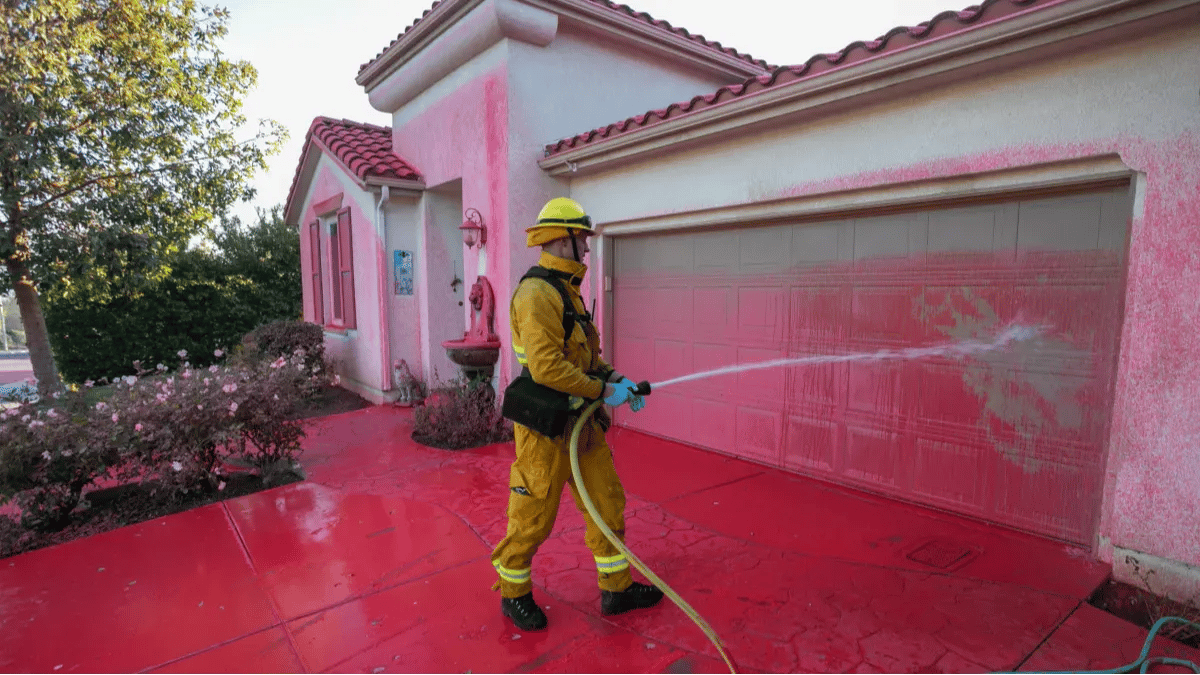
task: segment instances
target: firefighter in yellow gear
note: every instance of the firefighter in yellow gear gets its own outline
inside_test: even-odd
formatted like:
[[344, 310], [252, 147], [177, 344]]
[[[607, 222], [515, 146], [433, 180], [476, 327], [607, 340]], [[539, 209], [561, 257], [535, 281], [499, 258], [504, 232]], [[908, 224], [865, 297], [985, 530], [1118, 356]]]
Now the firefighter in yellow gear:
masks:
[[[511, 467], [507, 533], [490, 558], [498, 573], [502, 612], [521, 630], [545, 629], [546, 615], [533, 599], [531, 573], [533, 555], [553, 530], [564, 486], [570, 484], [576, 505], [587, 520], [585, 540], [595, 559], [601, 593], [601, 612], [607, 616], [654, 605], [664, 594], [653, 586], [634, 582], [625, 556], [609, 542], [586, 511], [571, 473], [568, 440], [582, 407], [599, 397], [612, 406], [628, 403], [634, 411], [640, 410], [645, 401], [633, 393], [634, 383], [618, 373], [600, 357], [599, 336], [578, 290], [587, 269], [582, 257], [589, 252], [588, 238], [593, 232], [591, 220], [576, 201], [559, 197], [545, 204], [535, 225], [527, 229], [527, 246], [543, 248], [540, 260], [519, 282], [510, 306], [512, 343], [523, 372], [505, 392], [504, 414], [514, 421], [516, 458]], [[604, 435], [611, 420], [601, 407], [581, 432], [578, 447], [581, 473], [587, 490], [606, 525], [624, 541], [625, 495]]]

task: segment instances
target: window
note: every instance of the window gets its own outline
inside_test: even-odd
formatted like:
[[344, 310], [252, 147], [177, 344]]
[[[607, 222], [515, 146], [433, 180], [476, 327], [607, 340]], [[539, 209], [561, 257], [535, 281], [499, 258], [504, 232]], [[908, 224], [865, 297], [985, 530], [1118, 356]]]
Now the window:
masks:
[[338, 225], [336, 222], [330, 225], [329, 240], [332, 293], [332, 320], [335, 325], [341, 325], [344, 319], [343, 314], [341, 284], [341, 277], [339, 269], [340, 261], [340, 246]]
[[[354, 294], [352, 236], [351, 217], [349, 207], [338, 212], [336, 221], [328, 224], [327, 228], [322, 228], [320, 221], [314, 221], [310, 226], [310, 247], [312, 267], [311, 286], [313, 298], [313, 322], [334, 327], [351, 329], [356, 328], [356, 318]], [[331, 311], [329, 317], [324, 314], [324, 292], [325, 282], [324, 269], [328, 269], [328, 287], [330, 291]], [[328, 236], [327, 249], [329, 253], [328, 266], [322, 266], [321, 240]]]
[[353, 271], [352, 231], [350, 209], [347, 207], [338, 212], [336, 222], [330, 225], [330, 252], [331, 291], [333, 308], [332, 325], [345, 328], [356, 328], [356, 319]]
[[320, 221], [314, 221], [310, 224], [309, 235], [311, 272], [310, 281], [310, 289], [312, 297], [312, 322], [320, 325], [324, 324], [323, 298], [324, 292], [322, 281], [322, 269], [320, 251]]

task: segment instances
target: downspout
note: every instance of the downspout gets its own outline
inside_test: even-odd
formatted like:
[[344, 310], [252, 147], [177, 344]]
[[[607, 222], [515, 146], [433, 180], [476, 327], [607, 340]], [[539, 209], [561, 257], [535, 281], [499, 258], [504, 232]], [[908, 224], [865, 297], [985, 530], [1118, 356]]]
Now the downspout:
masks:
[[380, 329], [381, 341], [380, 349], [381, 359], [381, 391], [386, 392], [393, 390], [390, 339], [390, 320], [388, 286], [389, 272], [388, 268], [387, 245], [388, 230], [387, 226], [386, 205], [390, 198], [390, 187], [383, 184], [376, 207], [376, 222], [379, 229], [379, 244], [380, 248], [378, 281]]

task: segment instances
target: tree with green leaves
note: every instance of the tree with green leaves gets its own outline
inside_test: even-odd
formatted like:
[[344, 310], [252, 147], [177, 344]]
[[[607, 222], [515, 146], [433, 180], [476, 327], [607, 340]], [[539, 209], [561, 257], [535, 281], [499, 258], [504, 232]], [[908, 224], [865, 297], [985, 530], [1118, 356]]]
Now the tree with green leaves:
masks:
[[257, 208], [257, 223], [245, 224], [235, 216], [224, 220], [221, 229], [214, 234], [215, 254], [225, 275], [246, 278], [255, 288], [256, 311], [261, 320], [302, 319], [302, 278], [300, 262], [300, 239], [298, 230], [288, 225], [283, 218], [283, 207], [277, 205], [269, 210]]
[[224, 9], [200, 7], [190, 0], [0, 0], [0, 259], [5, 262], [17, 299], [39, 390], [47, 392], [60, 385], [39, 300], [36, 273], [67, 275], [98, 261], [100, 270], [114, 265], [150, 277], [169, 274], [169, 260], [238, 200], [252, 196], [249, 180], [286, 136], [277, 123], [262, 120], [254, 136], [239, 140], [242, 99], [256, 81], [257, 73], [248, 62], [227, 60], [219, 49], [229, 15]]

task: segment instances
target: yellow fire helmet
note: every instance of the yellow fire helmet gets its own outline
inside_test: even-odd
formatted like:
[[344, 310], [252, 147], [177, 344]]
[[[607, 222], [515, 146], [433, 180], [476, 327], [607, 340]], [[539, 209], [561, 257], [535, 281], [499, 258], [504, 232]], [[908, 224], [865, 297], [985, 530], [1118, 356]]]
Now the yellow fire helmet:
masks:
[[593, 225], [591, 219], [585, 212], [582, 206], [572, 199], [560, 197], [551, 200], [542, 208], [536, 224], [526, 230], [528, 247], [538, 246], [570, 235], [572, 230], [580, 230], [593, 234]]

